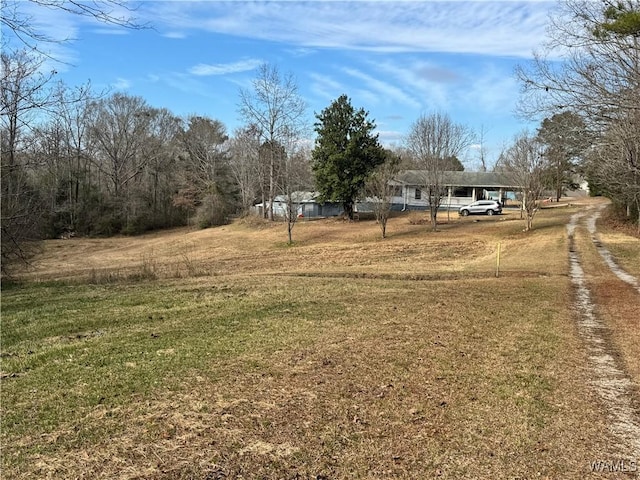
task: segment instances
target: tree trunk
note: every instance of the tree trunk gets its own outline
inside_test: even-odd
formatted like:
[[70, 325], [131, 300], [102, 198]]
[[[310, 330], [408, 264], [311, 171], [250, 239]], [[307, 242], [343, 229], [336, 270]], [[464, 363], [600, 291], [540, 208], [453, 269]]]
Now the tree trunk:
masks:
[[533, 220], [532, 215], [527, 212], [526, 225], [526, 229], [525, 231], [529, 232], [532, 228], [532, 222]]
[[437, 208], [430, 207], [430, 217], [432, 229], [435, 232], [437, 229]]
[[438, 178], [438, 182], [431, 185], [428, 185], [426, 189], [428, 193], [428, 201], [430, 213], [430, 217], [432, 230], [434, 233], [437, 229], [437, 220], [438, 210], [442, 200], [441, 191], [443, 191]]
[[[270, 155], [271, 156], [270, 160], [269, 197], [269, 210], [268, 217], [270, 221], [273, 221], [274, 219], [273, 205], [275, 197], [275, 162], [273, 152], [271, 149]], [[269, 148], [272, 149], [274, 147], [272, 146]]]
[[291, 245], [293, 244], [292, 236], [292, 232], [296, 218], [295, 216], [297, 212], [294, 211], [293, 205], [290, 194], [288, 196], [289, 201], [287, 205], [287, 214], [288, 240], [288, 244]]
[[558, 159], [558, 162], [556, 168], [556, 201], [559, 202], [562, 196], [563, 185], [562, 178], [562, 166], [560, 161]]
[[353, 208], [353, 202], [351, 201], [345, 201], [344, 203], [343, 201], [343, 206], [344, 212], [347, 217], [352, 222], [354, 218], [353, 213], [354, 215]]
[[[290, 217], [288, 220], [288, 244], [291, 245], [293, 244], [292, 236], [292, 232], [294, 225], [294, 220]], [[291, 216], [291, 211], [290, 214]]]

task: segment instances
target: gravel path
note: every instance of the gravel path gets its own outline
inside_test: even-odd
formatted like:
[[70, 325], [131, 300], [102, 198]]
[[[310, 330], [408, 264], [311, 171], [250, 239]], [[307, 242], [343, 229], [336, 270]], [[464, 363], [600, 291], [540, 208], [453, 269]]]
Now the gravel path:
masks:
[[617, 265], [609, 252], [597, 239], [596, 222], [603, 206], [573, 215], [567, 227], [569, 241], [570, 275], [576, 291], [575, 303], [578, 314], [578, 329], [587, 346], [590, 367], [592, 371], [592, 381], [608, 411], [610, 427], [618, 443], [611, 446], [621, 453], [632, 458], [640, 458], [640, 417], [632, 402], [633, 395], [631, 380], [613, 355], [606, 331], [608, 327], [602, 323], [597, 314], [596, 306], [594, 305], [574, 239], [574, 233], [580, 223], [584, 222], [596, 247], [611, 270], [622, 280], [630, 284], [640, 291], [640, 286], [637, 279], [625, 272]]

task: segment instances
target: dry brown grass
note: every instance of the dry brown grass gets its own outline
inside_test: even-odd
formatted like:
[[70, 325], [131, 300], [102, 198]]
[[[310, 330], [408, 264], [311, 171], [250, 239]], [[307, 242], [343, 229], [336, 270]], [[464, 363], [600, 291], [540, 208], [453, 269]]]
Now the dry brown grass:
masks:
[[[592, 293], [594, 302], [597, 306], [597, 312], [608, 327], [614, 349], [613, 353], [619, 357], [625, 369], [631, 376], [637, 390], [640, 391], [640, 297], [636, 289], [618, 279], [605, 263], [598, 253], [589, 236], [584, 230], [580, 230], [578, 238], [583, 262], [583, 267], [587, 273], [589, 287]], [[599, 233], [600, 238], [610, 251], [614, 252], [616, 243], [633, 244], [634, 240], [619, 233], [604, 230]], [[625, 265], [625, 271], [634, 272]], [[640, 242], [636, 246], [640, 251]], [[618, 257], [617, 262], [621, 264]]]
[[617, 264], [621, 266], [626, 272], [640, 278], [640, 237], [637, 233], [637, 228], [628, 226], [621, 228], [618, 223], [611, 221], [611, 217], [605, 214], [603, 220], [598, 223], [599, 227], [599, 231], [598, 236], [614, 257]]
[[[589, 462], [621, 452], [612, 452], [602, 406], [589, 385], [586, 356], [575, 327], [567, 269], [566, 221], [573, 207], [541, 211], [534, 232], [525, 234], [517, 213], [491, 218], [452, 218], [435, 232], [402, 216], [392, 218], [384, 241], [375, 222], [312, 221], [295, 225], [295, 246], [286, 246], [286, 226], [242, 223], [201, 231], [183, 229], [135, 238], [58, 240], [50, 242], [24, 280], [116, 280], [150, 269], [156, 281], [78, 289], [75, 305], [55, 289], [35, 309], [57, 317], [93, 315], [104, 335], [77, 339], [71, 323], [68, 334], [46, 334], [43, 342], [18, 341], [6, 354], [28, 364], [27, 348], [46, 359], [3, 385], [15, 404], [2, 406], [33, 415], [99, 383], [105, 398], [84, 405], [47, 425], [3, 426], [3, 466], [7, 475], [17, 478], [213, 479], [220, 478], [415, 478], [486, 479], [599, 477], [589, 472]], [[35, 397], [20, 396], [20, 386], [38, 373], [56, 379]], [[159, 384], [143, 389], [126, 383], [126, 373], [144, 368]], [[71, 384], [64, 384], [54, 373], [75, 364], [83, 359]], [[18, 331], [26, 322], [16, 306], [9, 325]], [[500, 278], [495, 278], [497, 244], [502, 250]], [[623, 304], [610, 301], [612, 323]], [[9, 292], [7, 301], [15, 305], [28, 300]], [[116, 308], [113, 296], [122, 295], [122, 305]], [[92, 365], [106, 377], [97, 380]], [[620, 353], [632, 357], [634, 347]]]
[[494, 272], [497, 247], [501, 242], [503, 273], [558, 274], [563, 271], [562, 259], [554, 265], [540, 265], [536, 256], [546, 249], [561, 246], [562, 240], [547, 234], [548, 229], [562, 230], [562, 226], [546, 225], [559, 215], [566, 215], [566, 211], [549, 211], [546, 219], [540, 215], [538, 230], [532, 235], [524, 234], [516, 211], [497, 217], [460, 218], [452, 214], [451, 221], [440, 223], [438, 232], [430, 232], [428, 226], [411, 224], [408, 215], [389, 219], [387, 240], [381, 239], [379, 228], [374, 221], [347, 222], [333, 219], [299, 222], [294, 229], [294, 246], [286, 246], [286, 227], [281, 224], [250, 224], [243, 222], [219, 228], [203, 230], [183, 229], [134, 237], [122, 237], [107, 239], [85, 239], [53, 240], [46, 242], [43, 253], [34, 261], [31, 270], [22, 275], [21, 279], [42, 281], [104, 277], [118, 278], [150, 268], [158, 278], [192, 277], [194, 273], [201, 275], [226, 275], [230, 273], [291, 274], [384, 274], [406, 276], [437, 274], [454, 276], [462, 271], [484, 275]]

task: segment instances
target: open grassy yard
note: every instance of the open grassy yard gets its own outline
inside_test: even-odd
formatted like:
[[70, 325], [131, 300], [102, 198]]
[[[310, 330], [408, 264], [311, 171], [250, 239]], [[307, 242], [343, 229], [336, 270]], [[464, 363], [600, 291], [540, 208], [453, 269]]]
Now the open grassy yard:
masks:
[[[247, 222], [201, 231], [183, 229], [134, 238], [51, 240], [19, 283], [2, 287], [2, 478], [171, 479], [265, 478], [292, 479], [401, 478], [495, 479], [534, 478], [616, 478], [614, 473], [591, 473], [591, 461], [629, 457], [612, 446], [606, 413], [590, 383], [584, 348], [576, 329], [568, 269], [566, 222], [582, 206], [571, 206], [540, 211], [533, 232], [524, 234], [517, 212], [496, 217], [444, 219], [437, 233], [400, 215], [390, 220], [385, 241], [375, 222], [326, 220], [300, 223], [294, 228], [294, 246], [286, 246], [286, 226]], [[640, 353], [637, 328], [619, 353], [628, 359]], [[609, 301], [607, 315], [615, 322], [625, 316]], [[632, 239], [623, 239], [623, 248], [635, 255]], [[640, 368], [628, 360], [637, 386]], [[496, 256], [500, 248], [500, 276], [496, 279]], [[612, 279], [604, 275], [592, 281], [599, 285]]]

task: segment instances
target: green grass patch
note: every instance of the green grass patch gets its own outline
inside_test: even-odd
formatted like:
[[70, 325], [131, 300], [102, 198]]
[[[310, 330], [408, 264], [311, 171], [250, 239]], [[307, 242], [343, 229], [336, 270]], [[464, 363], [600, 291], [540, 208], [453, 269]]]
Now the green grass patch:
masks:
[[[275, 242], [263, 264], [231, 251], [224, 260], [237, 266], [222, 276], [98, 284], [28, 283], [2, 291], [2, 468], [11, 478], [215, 478], [223, 474], [228, 478], [515, 478], [544, 477], [583, 478], [588, 464], [603, 444], [597, 408], [590, 398], [583, 370], [584, 358], [573, 324], [562, 215], [556, 216], [542, 232], [522, 236], [505, 222], [463, 225], [452, 233], [398, 235], [391, 241], [367, 240], [331, 251], [325, 242], [316, 247], [312, 224], [305, 225], [306, 240], [290, 251]], [[506, 275], [493, 278], [495, 239], [505, 242]], [[236, 227], [230, 233], [244, 236], [246, 232]]]

